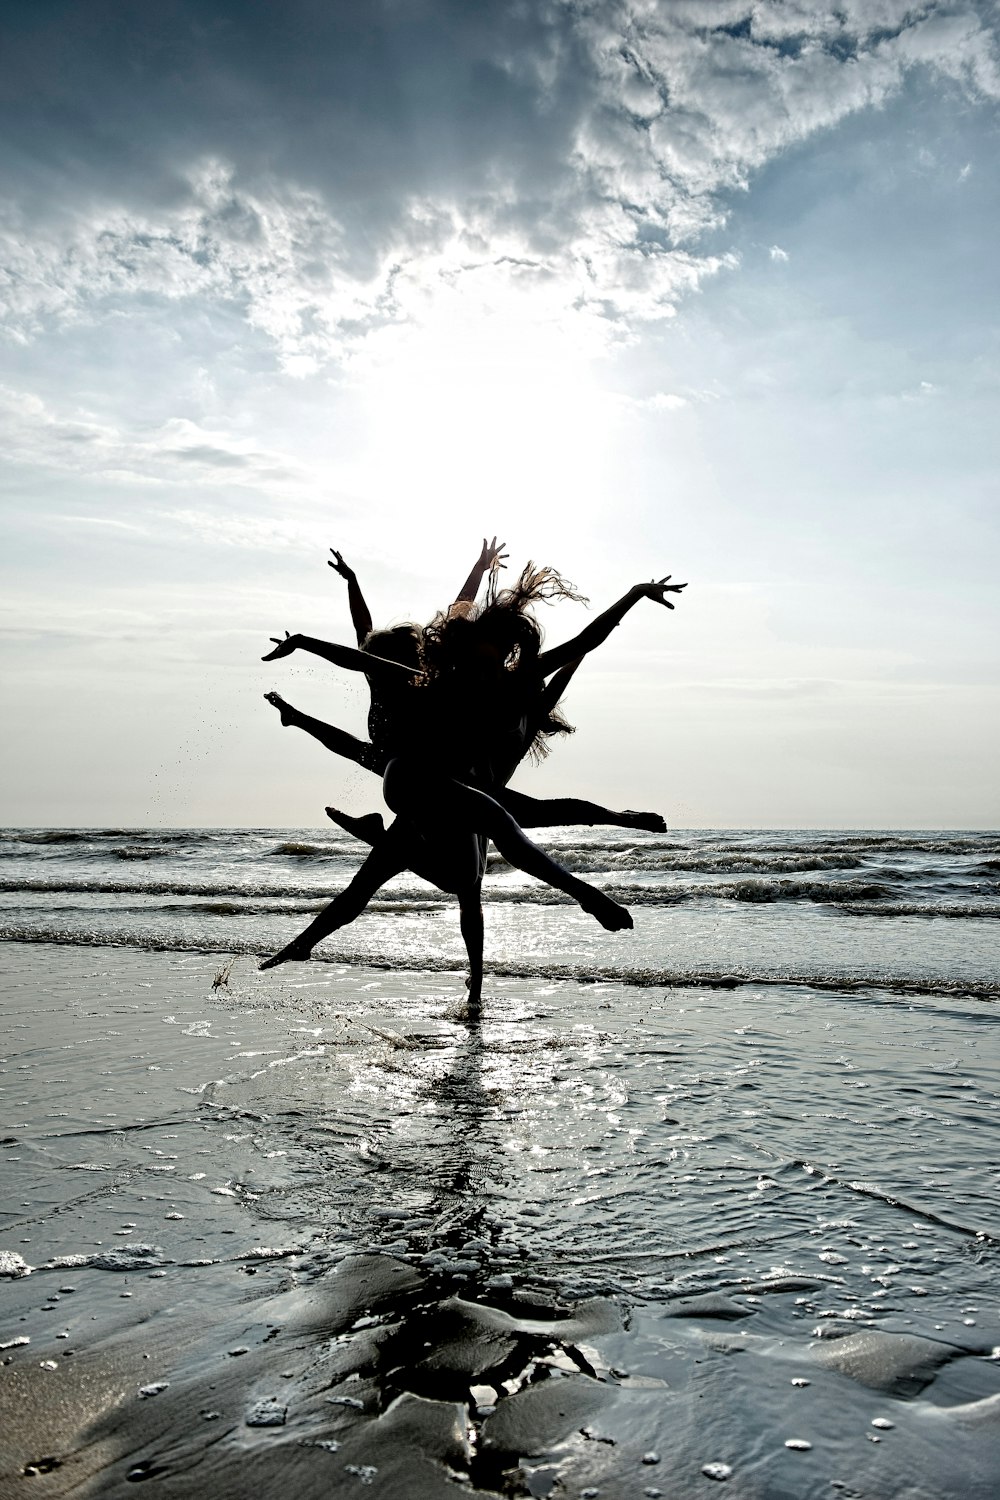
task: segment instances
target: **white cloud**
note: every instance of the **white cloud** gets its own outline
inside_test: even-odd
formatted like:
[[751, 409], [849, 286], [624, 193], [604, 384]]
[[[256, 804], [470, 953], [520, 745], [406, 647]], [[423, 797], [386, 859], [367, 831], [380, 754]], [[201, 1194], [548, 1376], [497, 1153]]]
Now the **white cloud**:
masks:
[[57, 410], [34, 394], [0, 385], [0, 435], [8, 461], [37, 469], [72, 473], [117, 484], [202, 486], [233, 485], [262, 491], [308, 493], [316, 477], [288, 455], [262, 449], [245, 439], [201, 426], [185, 418], [173, 418], [153, 429], [129, 432], [85, 412]]
[[776, 244], [770, 246], [769, 253], [770, 259], [775, 262], [784, 263], [788, 262], [790, 258], [788, 253], [781, 247]]
[[[95, 319], [133, 302], [196, 300], [235, 307], [274, 348], [287, 375], [313, 375], [332, 360], [349, 362], [377, 331], [428, 318], [439, 296], [457, 293], [483, 312], [518, 304], [592, 348], [631, 338], [643, 323], [671, 316], [679, 302], [734, 259], [698, 250], [699, 236], [725, 223], [727, 194], [746, 188], [752, 173], [784, 150], [856, 112], [883, 104], [916, 67], [955, 81], [975, 96], [1000, 97], [993, 37], [972, 6], [912, 5], [903, 0], [848, 0], [836, 6], [816, 0], [572, 0], [555, 0], [546, 17], [563, 41], [528, 55], [513, 48], [502, 64], [536, 92], [539, 158], [554, 153], [544, 198], [499, 140], [462, 191], [414, 190], [396, 182], [391, 212], [381, 203], [364, 270], [359, 268], [356, 232], [348, 233], [336, 189], [278, 180], [209, 156], [190, 164], [183, 191], [158, 209], [104, 203], [30, 223], [24, 209], [11, 204], [0, 226], [2, 319], [9, 338], [23, 344], [48, 327]], [[560, 98], [561, 67], [573, 70], [575, 112], [566, 142], [566, 113], [553, 111], [548, 140], [544, 100]], [[204, 451], [203, 462], [237, 462]]]

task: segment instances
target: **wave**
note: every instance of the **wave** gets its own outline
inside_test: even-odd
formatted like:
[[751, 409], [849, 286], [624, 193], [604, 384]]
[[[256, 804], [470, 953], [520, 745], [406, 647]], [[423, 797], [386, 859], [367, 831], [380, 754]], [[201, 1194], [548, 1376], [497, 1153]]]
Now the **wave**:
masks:
[[[856, 914], [993, 916], [998, 908], [995, 901], [971, 900], [965, 903], [891, 902], [892, 889], [880, 880], [853, 878], [841, 880], [796, 880], [783, 878], [654, 885], [611, 879], [599, 887], [616, 900], [636, 905], [662, 906], [715, 900], [764, 905], [802, 901], [856, 910]], [[321, 885], [269, 884], [238, 885], [231, 882], [194, 882], [183, 880], [149, 880], [103, 879], [73, 880], [0, 878], [0, 894], [119, 895], [203, 898], [206, 902], [241, 903], [288, 901], [323, 902], [346, 885], [354, 866], [348, 866], [335, 879]], [[571, 898], [547, 886], [494, 883], [487, 878], [481, 893], [485, 904], [573, 905]], [[435, 899], [432, 886], [392, 893], [395, 902], [416, 906]], [[276, 906], [233, 906], [233, 910], [276, 911]]]
[[0, 842], [22, 843], [35, 846], [42, 845], [85, 842], [92, 844], [105, 840], [128, 840], [134, 843], [153, 841], [160, 843], [195, 843], [212, 841], [220, 837], [243, 837], [248, 830], [198, 830], [131, 828], [108, 828], [100, 829], [0, 829]]
[[317, 845], [288, 841], [278, 845], [268, 852], [273, 855], [302, 858], [327, 858], [339, 852], [338, 847], [334, 845]]
[[112, 849], [108, 851], [112, 857], [122, 861], [131, 861], [135, 860], [144, 861], [155, 858], [174, 857], [176, 853], [175, 849], [167, 847], [147, 846], [127, 846]]
[[[741, 966], [726, 970], [646, 968], [539, 962], [486, 962], [486, 972], [498, 978], [568, 981], [580, 984], [613, 983], [645, 988], [701, 987], [729, 990], [745, 985], [796, 986], [823, 992], [992, 1000], [1000, 999], [1000, 981], [981, 979], [939, 979], [879, 973], [846, 975], [803, 971], [782, 972]], [[129, 932], [77, 934], [55, 928], [41, 929], [0, 928], [0, 939], [12, 942], [88, 948], [122, 948], [148, 952], [179, 952], [229, 956], [265, 956], [275, 950], [268, 944], [243, 940], [224, 945], [178, 934], [163, 938]], [[381, 951], [338, 950], [328, 945], [309, 961], [346, 967], [406, 973], [465, 973], [466, 961], [429, 954], [390, 958]]]
[[804, 853], [792, 856], [757, 852], [669, 853], [645, 844], [630, 846], [542, 844], [546, 851], [571, 870], [598, 872], [622, 866], [659, 872], [750, 873], [777, 874], [820, 870], [857, 869], [864, 863], [859, 857], [849, 854]]
[[961, 904], [938, 903], [896, 902], [880, 904], [843, 904], [843, 909], [847, 914], [861, 916], [898, 917], [936, 917], [952, 919], [972, 918], [983, 919], [1000, 919], [1000, 902], [971, 901]]
[[2, 877], [0, 881], [0, 893], [68, 894], [129, 894], [136, 895], [250, 899], [281, 898], [324, 899], [333, 894], [334, 885], [251, 884], [239, 885], [229, 882], [195, 882], [175, 879], [146, 881], [106, 878], [74, 880]]

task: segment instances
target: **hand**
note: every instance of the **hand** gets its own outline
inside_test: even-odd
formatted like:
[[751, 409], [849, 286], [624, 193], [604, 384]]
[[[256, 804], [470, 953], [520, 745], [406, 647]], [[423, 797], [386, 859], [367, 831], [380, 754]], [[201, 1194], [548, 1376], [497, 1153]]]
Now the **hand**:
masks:
[[634, 585], [634, 591], [637, 597], [643, 597], [659, 603], [671, 610], [675, 607], [665, 596], [668, 593], [681, 591], [687, 587], [687, 583], [675, 584], [668, 582], [673, 575], [667, 575], [662, 579]]
[[489, 544], [483, 538], [482, 550], [479, 562], [484, 571], [501, 569], [506, 567], [506, 559], [508, 555], [504, 550], [506, 543], [502, 541], [498, 547], [496, 535]]
[[284, 639], [276, 637], [269, 638], [275, 643], [275, 649], [261, 658], [264, 661], [271, 661], [289, 655], [297, 648], [300, 639], [299, 635], [290, 635], [286, 630]]
[[342, 555], [334, 549], [330, 548], [334, 561], [328, 561], [328, 565], [336, 571], [340, 576], [349, 581], [355, 577], [354, 570], [349, 567], [344, 561]]

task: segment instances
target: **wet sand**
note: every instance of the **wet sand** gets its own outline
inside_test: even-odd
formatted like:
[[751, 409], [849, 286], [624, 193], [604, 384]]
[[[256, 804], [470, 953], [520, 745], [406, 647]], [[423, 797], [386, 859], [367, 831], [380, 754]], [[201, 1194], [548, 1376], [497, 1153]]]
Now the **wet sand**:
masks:
[[991, 1199], [997, 1068], [992, 1015], [974, 1002], [905, 1007], [783, 990], [637, 992], [620, 985], [491, 985], [479, 1027], [462, 1016], [455, 981], [317, 965], [260, 977], [240, 959], [227, 987], [211, 990], [221, 958], [117, 952], [81, 953], [9, 945], [0, 1267], [0, 1495], [115, 1497], [148, 1480], [166, 1496], [507, 1495], [688, 1497], [721, 1486], [738, 1497], [994, 1496], [1000, 1471], [1000, 1293]]

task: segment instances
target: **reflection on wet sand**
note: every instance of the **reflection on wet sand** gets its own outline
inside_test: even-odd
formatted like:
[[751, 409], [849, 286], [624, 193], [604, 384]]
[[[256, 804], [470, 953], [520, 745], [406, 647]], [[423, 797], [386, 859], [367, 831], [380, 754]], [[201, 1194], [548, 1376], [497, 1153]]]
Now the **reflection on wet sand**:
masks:
[[[730, 994], [545, 984], [490, 995], [481, 1016], [461, 1015], [433, 981], [320, 970], [274, 995], [235, 970], [228, 993], [210, 991], [216, 963], [172, 971], [169, 1006], [98, 1002], [93, 980], [80, 981], [80, 1047], [105, 1013], [124, 1048], [108, 1119], [77, 1125], [73, 1085], [16, 1148], [40, 1206], [10, 1242], [33, 1272], [6, 1283], [3, 1340], [31, 1337], [2, 1354], [12, 1494], [115, 1498], [148, 1478], [164, 1496], [454, 1495], [687, 1496], [715, 1479], [742, 1497], [951, 1493], [991, 1500], [1000, 1448], [1000, 1373], [986, 1159], [966, 1125], [992, 1111], [996, 1080], [977, 1045], [989, 1017], [969, 1007], [924, 1012], [879, 1000], [750, 990]], [[926, 1171], [925, 1142], [938, 1153], [962, 1143], [946, 1186]], [[151, 1091], [135, 1094], [137, 1059], [154, 1058]], [[41, 1057], [25, 1019], [24, 1059]], [[77, 1037], [64, 1011], [59, 1051]], [[956, 1037], [968, 1047], [962, 1070], [953, 1065]], [[147, 984], [163, 972], [145, 957]]]

